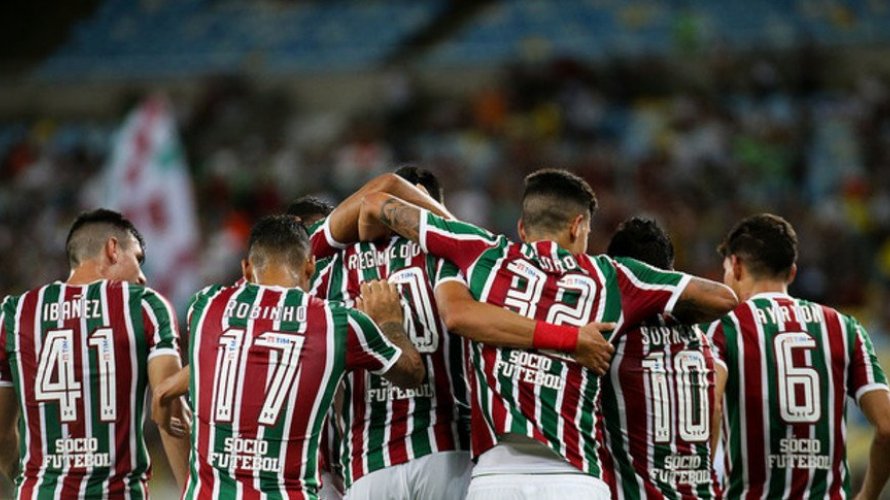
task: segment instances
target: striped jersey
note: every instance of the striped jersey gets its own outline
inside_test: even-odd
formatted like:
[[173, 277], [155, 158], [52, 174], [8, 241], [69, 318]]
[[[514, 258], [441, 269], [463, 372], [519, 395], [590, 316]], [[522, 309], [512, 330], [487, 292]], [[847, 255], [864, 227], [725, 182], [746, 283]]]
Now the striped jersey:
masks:
[[777, 293], [756, 294], [709, 328], [717, 363], [725, 367], [728, 376], [723, 402], [723, 440], [726, 456], [725, 464], [727, 477], [725, 492], [728, 498], [844, 498], [850, 495], [850, 476], [846, 459], [846, 396], [858, 401], [864, 393], [874, 390], [887, 390], [887, 381], [865, 329], [854, 319], [825, 306]]
[[191, 382], [190, 394], [194, 403], [195, 422], [192, 437], [192, 452], [186, 498], [259, 498], [264, 495], [280, 498], [316, 498], [319, 485], [319, 442], [325, 416], [334, 398], [335, 389], [347, 371], [360, 368], [383, 374], [397, 361], [402, 352], [387, 340], [372, 321], [359, 311], [317, 299], [298, 289], [259, 286], [249, 283], [238, 287], [208, 287], [193, 298], [189, 313]]
[[[472, 294], [476, 299], [506, 308], [528, 317], [556, 324], [582, 326], [593, 321], [611, 321], [628, 326], [635, 325], [656, 314], [670, 311], [690, 278], [682, 273], [660, 270], [632, 259], [614, 259], [604, 256], [573, 255], [552, 241], [518, 244], [466, 223], [445, 220], [424, 210], [421, 215], [419, 242], [425, 251], [450, 260], [463, 272]], [[598, 478], [603, 477], [598, 450], [596, 402], [599, 394], [599, 378], [562, 353], [494, 347], [478, 343], [470, 343], [471, 370], [469, 376], [473, 391], [471, 400], [472, 454], [477, 457], [495, 445], [499, 436], [510, 432], [537, 440], [581, 471]]]
[[384, 241], [358, 243], [341, 250], [326, 267], [312, 288], [314, 292], [329, 299], [352, 304], [360, 294], [360, 284], [368, 280], [385, 279], [398, 285], [404, 310], [405, 330], [426, 365], [426, 377], [419, 388], [405, 390], [394, 387], [381, 377], [364, 371], [351, 372], [344, 381], [343, 405], [338, 414], [339, 428], [343, 429], [340, 458], [347, 487], [368, 473], [442, 451], [465, 450], [469, 449], [467, 391], [463, 368], [464, 353], [461, 338], [449, 336], [439, 316], [434, 295], [434, 284], [444, 273], [444, 261], [422, 252], [418, 244], [397, 236]]
[[710, 458], [711, 419], [714, 406], [714, 360], [707, 337], [697, 326], [684, 325], [660, 315], [633, 328], [616, 333], [612, 339], [615, 349], [608, 374], [603, 378], [601, 402], [606, 450], [601, 454], [606, 468], [606, 477], [614, 498], [639, 499], [706, 499], [719, 498], [719, 491]]
[[137, 284], [103, 280], [80, 286], [57, 282], [5, 299], [0, 310], [0, 386], [14, 386], [21, 413], [19, 423], [21, 472], [15, 481], [17, 498], [147, 498], [150, 462], [143, 435], [148, 378], [147, 367], [152, 358], [164, 355], [179, 355], [177, 321], [170, 304], [155, 291]]

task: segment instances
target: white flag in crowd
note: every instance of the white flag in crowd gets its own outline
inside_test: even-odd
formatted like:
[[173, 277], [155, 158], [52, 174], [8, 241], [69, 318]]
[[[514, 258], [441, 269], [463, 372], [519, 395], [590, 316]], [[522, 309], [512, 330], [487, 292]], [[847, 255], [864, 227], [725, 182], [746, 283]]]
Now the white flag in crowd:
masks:
[[156, 95], [149, 98], [130, 113], [115, 137], [112, 152], [104, 172], [104, 203], [107, 207], [118, 210], [131, 220], [146, 240], [146, 261], [144, 269], [149, 285], [169, 298], [181, 313], [186, 306], [190, 295], [198, 289], [196, 263], [199, 237], [191, 179], [177, 132], [170, 102], [162, 96]]

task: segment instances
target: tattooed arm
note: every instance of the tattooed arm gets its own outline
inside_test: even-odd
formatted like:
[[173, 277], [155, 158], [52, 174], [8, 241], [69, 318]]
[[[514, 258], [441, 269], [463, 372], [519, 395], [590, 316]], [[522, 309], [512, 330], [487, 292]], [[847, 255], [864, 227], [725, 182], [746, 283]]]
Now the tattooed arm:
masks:
[[446, 208], [432, 198], [424, 191], [395, 174], [387, 173], [374, 178], [337, 206], [328, 219], [330, 234], [335, 241], [346, 244], [365, 239], [370, 239], [374, 236], [380, 236], [382, 232], [378, 231], [363, 235], [358, 226], [360, 212], [363, 198], [375, 193], [387, 193], [423, 207], [438, 215], [448, 218], [452, 217]]
[[738, 305], [738, 300], [734, 292], [727, 286], [708, 279], [693, 277], [682, 293], [673, 309], [672, 315], [679, 321], [687, 324], [700, 323], [707, 323], [718, 319], [732, 310]]
[[381, 224], [404, 237], [415, 242], [419, 242], [421, 209], [417, 206], [385, 193], [373, 193], [363, 197], [361, 205], [361, 213], [359, 219], [359, 227], [366, 228]]

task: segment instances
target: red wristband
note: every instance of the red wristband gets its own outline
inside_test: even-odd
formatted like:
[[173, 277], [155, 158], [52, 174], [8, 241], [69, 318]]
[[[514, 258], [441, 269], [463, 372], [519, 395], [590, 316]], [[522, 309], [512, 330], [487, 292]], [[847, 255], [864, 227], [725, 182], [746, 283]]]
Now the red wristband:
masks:
[[536, 349], [542, 349], [555, 350], [565, 352], [574, 352], [577, 346], [580, 329], [578, 327], [552, 324], [541, 321], [537, 321], [536, 326], [534, 331], [532, 347]]

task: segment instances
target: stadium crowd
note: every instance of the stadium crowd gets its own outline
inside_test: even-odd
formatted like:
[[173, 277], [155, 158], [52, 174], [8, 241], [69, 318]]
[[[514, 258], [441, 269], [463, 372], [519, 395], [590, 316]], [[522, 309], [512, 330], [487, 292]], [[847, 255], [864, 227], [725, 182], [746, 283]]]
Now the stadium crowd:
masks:
[[[689, 74], [678, 74], [677, 66], [656, 59], [588, 67], [566, 59], [504, 67], [501, 79], [483, 90], [460, 97], [437, 95], [406, 74], [394, 74], [380, 91], [380, 99], [351, 115], [308, 115], [279, 94], [258, 91], [234, 77], [209, 80], [198, 99], [176, 103], [181, 132], [195, 184], [203, 240], [202, 282], [216, 282], [231, 278], [252, 220], [276, 211], [295, 196], [312, 192], [336, 201], [369, 178], [403, 161], [417, 161], [439, 174], [455, 214], [506, 234], [515, 234], [517, 196], [524, 174], [542, 166], [566, 167], [590, 181], [604, 207], [594, 219], [591, 251], [604, 251], [605, 238], [625, 217], [642, 212], [658, 218], [673, 236], [678, 252], [676, 268], [719, 279], [721, 262], [714, 249], [726, 227], [745, 214], [764, 209], [783, 214], [796, 226], [805, 245], [801, 252], [801, 274], [792, 288], [797, 295], [856, 310], [877, 338], [890, 329], [890, 312], [879, 307], [890, 295], [890, 98], [886, 81], [863, 74], [841, 83], [825, 71], [827, 56], [804, 50], [790, 65], [774, 56], [718, 56]], [[59, 122], [47, 117], [0, 126], [0, 249], [16, 259], [0, 259], [0, 291], [10, 294], [65, 275], [65, 261], [58, 252], [70, 219], [88, 203], [82, 199], [106, 158], [117, 122], [87, 120]]]

